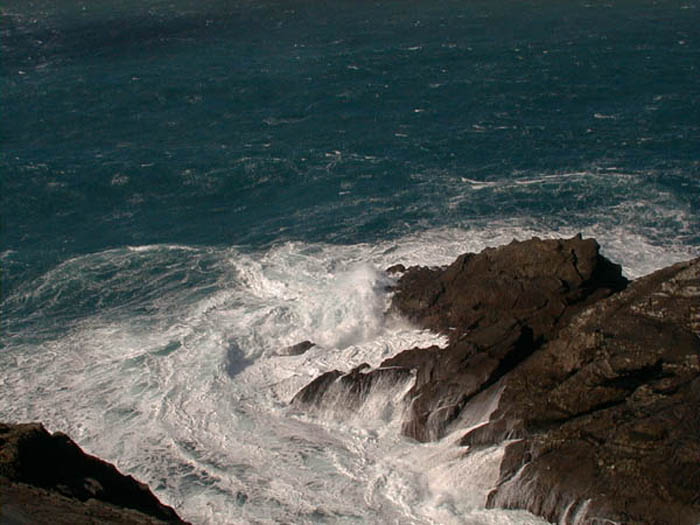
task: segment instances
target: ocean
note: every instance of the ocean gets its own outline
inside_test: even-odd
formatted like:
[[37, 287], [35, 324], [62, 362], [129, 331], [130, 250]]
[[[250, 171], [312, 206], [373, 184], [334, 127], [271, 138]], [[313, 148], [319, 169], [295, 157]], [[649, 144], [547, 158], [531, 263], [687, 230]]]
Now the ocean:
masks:
[[[434, 444], [417, 444], [399, 435], [406, 384], [369, 401], [361, 410], [298, 411], [288, 403], [299, 389], [324, 371], [378, 363], [405, 348], [445, 343], [443, 339], [384, 313], [389, 301], [385, 268], [394, 264], [446, 265], [459, 254], [530, 237], [593, 236], [630, 279], [700, 254], [700, 12], [697, 0], [666, 1], [300, 0], [7, 0], [0, 8], [0, 133], [2, 309], [0, 348], [0, 421], [39, 421], [74, 438], [82, 447], [150, 485], [159, 498], [196, 524], [250, 523], [544, 524], [526, 512], [484, 508], [487, 494], [497, 480], [503, 445], [464, 458], [452, 435]], [[287, 355], [285, 348], [306, 339], [317, 344], [303, 355]], [[484, 399], [483, 422], [493, 407]]]

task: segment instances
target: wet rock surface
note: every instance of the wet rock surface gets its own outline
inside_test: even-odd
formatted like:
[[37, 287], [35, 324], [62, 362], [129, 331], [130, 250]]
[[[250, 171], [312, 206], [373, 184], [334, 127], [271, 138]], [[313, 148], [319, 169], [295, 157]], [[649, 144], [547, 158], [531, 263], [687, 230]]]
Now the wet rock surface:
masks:
[[413, 268], [398, 281], [391, 307], [419, 325], [447, 335], [451, 341], [445, 349], [402, 353], [385, 362], [383, 366], [407, 366], [418, 370], [417, 381], [411, 393], [413, 400], [408, 418], [404, 424], [404, 434], [422, 441], [439, 439], [474, 395], [496, 382], [526, 359], [547, 341], [552, 339], [573, 315], [597, 300], [624, 288], [627, 284], [619, 266], [613, 264], [599, 254], [599, 247], [594, 240], [576, 237], [568, 240], [532, 240], [486, 250], [479, 254], [466, 254], [444, 269]]
[[303, 405], [311, 405], [319, 408], [328, 407], [341, 407], [347, 410], [358, 409], [367, 398], [374, 392], [386, 391], [412, 378], [413, 372], [405, 367], [388, 367], [372, 369], [365, 362], [346, 374], [340, 371], [335, 370], [324, 373], [298, 392], [292, 400], [292, 404]]
[[38, 423], [12, 425], [0, 423], [0, 522], [13, 524], [56, 523], [77, 524], [88, 523], [143, 524], [170, 523], [184, 523], [172, 508], [160, 503], [146, 485], [120, 473], [114, 466], [84, 452], [66, 435], [58, 432], [51, 434]]
[[284, 348], [281, 350], [280, 355], [291, 356], [297, 356], [303, 354], [316, 345], [312, 342], [308, 340], [303, 341], [295, 344]]
[[504, 379], [500, 405], [486, 426], [463, 438], [463, 444], [487, 445], [505, 439], [509, 428], [517, 428], [521, 439], [508, 447], [498, 486], [488, 499], [491, 506], [526, 508], [553, 521], [574, 522], [576, 517], [583, 523], [595, 523], [594, 517], [629, 524], [664, 524], [695, 525], [700, 522], [700, 330], [698, 324], [700, 309], [700, 259], [656, 272], [631, 284], [627, 290], [600, 302], [578, 316], [555, 338]]
[[[365, 371], [362, 376], [352, 375], [343, 379], [347, 384], [360, 378], [366, 383], [374, 374], [385, 375], [387, 370], [415, 371], [417, 377], [409, 396], [411, 403], [403, 428], [404, 434], [421, 441], [440, 439], [473, 396], [497, 381], [555, 335], [567, 319], [590, 303], [625, 287], [628, 281], [621, 275], [621, 269], [600, 256], [597, 242], [576, 237], [569, 240], [532, 240], [485, 251], [479, 254], [465, 254], [445, 268], [412, 267], [406, 270], [395, 286], [391, 308], [418, 325], [448, 335], [450, 343], [446, 348], [410, 349], [384, 361], [376, 371]], [[295, 398], [295, 402], [319, 403], [333, 383], [327, 373], [322, 383], [314, 381]], [[358, 395], [363, 396], [368, 389], [356, 388]], [[334, 371], [336, 377], [342, 376], [342, 372]]]
[[[465, 427], [460, 443], [466, 453], [507, 442], [500, 480], [487, 500], [490, 507], [523, 508], [557, 523], [601, 523], [697, 525], [700, 516], [700, 259], [668, 268], [629, 284], [617, 266], [601, 256], [596, 241], [578, 236], [567, 240], [532, 240], [462, 256], [445, 268], [408, 267], [396, 284], [391, 308], [421, 326], [446, 335], [450, 339], [446, 348], [409, 349], [382, 363], [380, 369], [327, 373], [303, 389], [293, 402], [301, 406], [323, 403], [340, 381], [361, 401], [374, 375], [413, 373], [416, 381], [407, 395], [403, 434], [421, 441], [435, 440]], [[469, 404], [490, 391], [501, 393], [498, 406], [486, 424], [468, 431], [459, 416], [474, 408]]]

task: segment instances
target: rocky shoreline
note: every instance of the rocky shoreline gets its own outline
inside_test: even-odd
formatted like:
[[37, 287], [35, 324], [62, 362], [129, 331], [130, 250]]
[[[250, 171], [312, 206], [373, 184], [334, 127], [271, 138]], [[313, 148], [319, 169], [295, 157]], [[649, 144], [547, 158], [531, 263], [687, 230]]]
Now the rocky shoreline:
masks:
[[112, 465], [84, 452], [65, 434], [58, 432], [51, 434], [40, 423], [8, 424], [0, 423], [0, 522], [9, 525], [25, 525], [45, 523], [62, 524], [104, 524], [127, 525], [185, 524], [171, 507], [162, 504], [145, 484], [122, 474]]
[[[447, 347], [410, 348], [372, 368], [366, 364], [349, 371], [331, 370], [315, 379], [296, 394], [291, 403], [299, 410], [336, 405], [341, 395], [345, 410], [358, 410], [370, 395], [390, 393], [395, 385], [406, 385], [402, 434], [423, 443], [449, 437], [466, 456], [490, 447], [504, 447], [499, 479], [484, 502], [489, 507], [523, 509], [562, 525], [698, 525], [700, 521], [700, 258], [671, 266], [629, 283], [619, 267], [601, 255], [596, 241], [579, 237], [564, 240], [531, 240], [461, 256], [449, 266], [438, 268], [392, 266], [387, 272], [396, 275], [390, 311], [447, 337]], [[171, 508], [161, 504], [147, 487], [102, 460], [86, 454], [63, 433], [50, 434], [39, 423], [14, 425], [0, 424], [0, 521], [10, 524], [51, 523], [184, 523]], [[315, 345], [309, 340], [284, 349], [283, 355], [299, 355]]]
[[[461, 256], [446, 268], [394, 267], [389, 270], [402, 273], [396, 284], [391, 309], [421, 326], [448, 336], [447, 348], [411, 348], [384, 362], [375, 370], [364, 364], [351, 371], [328, 371], [301, 390], [292, 402], [300, 408], [333, 403], [341, 390], [347, 406], [359, 406], [368, 395], [415, 374], [415, 383], [407, 394], [402, 433], [421, 442], [457, 435], [466, 456], [485, 447], [506, 445], [499, 481], [488, 497], [487, 506], [524, 509], [559, 524], [697, 525], [700, 521], [700, 258], [666, 268], [629, 284], [618, 266], [601, 256], [596, 241], [578, 236], [567, 240], [531, 240]], [[483, 398], [498, 400], [486, 421], [476, 426], [470, 414], [482, 412]]]

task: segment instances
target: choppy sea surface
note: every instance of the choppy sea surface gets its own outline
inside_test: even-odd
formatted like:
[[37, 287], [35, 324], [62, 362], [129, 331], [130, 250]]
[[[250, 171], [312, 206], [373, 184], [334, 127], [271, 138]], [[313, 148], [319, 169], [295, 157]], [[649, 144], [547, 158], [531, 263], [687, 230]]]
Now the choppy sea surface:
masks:
[[[484, 509], [486, 496], [498, 478], [502, 445], [465, 458], [452, 444], [458, 433], [434, 444], [417, 444], [399, 436], [405, 384], [369, 401], [358, 414], [336, 408], [302, 413], [288, 405], [294, 393], [320, 373], [380, 361], [411, 346], [441, 343], [440, 338], [385, 315], [387, 276], [381, 271], [394, 263], [444, 265], [461, 253], [531, 237], [591, 235], [630, 278], [700, 254], [700, 7], [696, 1], [543, 1], [100, 0], [8, 0], [0, 8], [0, 133], [2, 308], [0, 347], [0, 421], [42, 420], [50, 429], [66, 431], [82, 446], [149, 484], [160, 498], [193, 523], [286, 523], [543, 524], [525, 512]], [[285, 355], [284, 347], [309, 339], [317, 345], [300, 356]], [[481, 413], [468, 415], [471, 425], [486, 419], [496, 400], [484, 399]]]

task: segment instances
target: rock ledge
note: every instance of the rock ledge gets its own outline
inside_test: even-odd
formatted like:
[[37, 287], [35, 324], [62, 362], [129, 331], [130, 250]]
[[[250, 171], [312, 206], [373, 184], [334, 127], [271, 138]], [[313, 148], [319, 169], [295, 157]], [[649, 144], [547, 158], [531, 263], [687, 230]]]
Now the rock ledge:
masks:
[[60, 524], [106, 523], [119, 524], [157, 524], [161, 523], [184, 524], [172, 508], [160, 503], [146, 485], [129, 476], [124, 476], [114, 466], [84, 452], [65, 434], [58, 432], [51, 434], [39, 423], [9, 424], [0, 423], [0, 516], [2, 523], [19, 524], [51, 523]]

